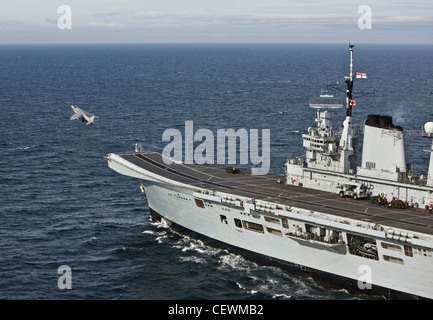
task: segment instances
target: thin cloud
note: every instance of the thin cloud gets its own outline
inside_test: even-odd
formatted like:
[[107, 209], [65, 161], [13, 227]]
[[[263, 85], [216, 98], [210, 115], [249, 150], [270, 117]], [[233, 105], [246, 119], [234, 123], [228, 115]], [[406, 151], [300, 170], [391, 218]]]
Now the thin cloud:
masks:
[[83, 27], [87, 26], [92, 28], [109, 29], [118, 29], [123, 28], [123, 25], [117, 23], [99, 22], [93, 22], [95, 21], [80, 25], [79, 27], [83, 28]]
[[[179, 1], [167, 0], [151, 3], [136, 1], [127, 1], [128, 6], [122, 6], [115, 0], [106, 0], [103, 5], [91, 0], [77, 0], [72, 3], [72, 29], [62, 33], [62, 37], [75, 37], [89, 42], [101, 40], [101, 33], [112, 42], [135, 41], [182, 41], [186, 42], [215, 41], [289, 42], [294, 41], [339, 41], [339, 39], [360, 38], [370, 41], [425, 42], [433, 43], [430, 36], [433, 25], [433, 10], [430, 0], [417, 0], [413, 2], [396, 0], [379, 0], [371, 4], [372, 14], [372, 30], [359, 30], [358, 21], [362, 14], [358, 13], [359, 4], [338, 0], [272, 0], [266, 1], [242, 0], [238, 1], [226, 0], [207, 2], [199, 0], [193, 0], [183, 3]], [[57, 9], [58, 5], [38, 4], [26, 0], [28, 4], [27, 10], [23, 11], [20, 6], [11, 4], [0, 9], [0, 42], [9, 42], [29, 40], [33, 42], [39, 39], [46, 39], [58, 33], [57, 20], [59, 16]], [[120, 34], [117, 30], [125, 31]]]
[[24, 25], [20, 22], [12, 20], [3, 20], [5, 21], [0, 21], [0, 30], [12, 30], [21, 29], [23, 26]]
[[94, 13], [89, 15], [90, 17], [99, 18], [107, 18], [119, 16], [122, 16], [124, 13], [117, 11], [115, 12], [110, 12], [98, 13]]
[[[25, 22], [13, 20], [6, 20], [0, 21], [0, 30], [7, 31], [29, 30], [45, 30], [49, 28], [52, 28], [54, 24], [52, 19], [45, 19], [42, 21], [33, 21]], [[55, 23], [57, 27], [57, 19]]]
[[386, 23], [398, 23], [417, 22], [427, 22], [432, 20], [432, 18], [428, 17], [416, 16], [412, 16], [404, 15], [406, 16], [398, 15], [396, 16], [379, 16], [375, 17], [379, 22]]
[[159, 11], [147, 11], [143, 12], [138, 12], [133, 15], [136, 18], [142, 19], [157, 18], [166, 17], [167, 15], [167, 13]]

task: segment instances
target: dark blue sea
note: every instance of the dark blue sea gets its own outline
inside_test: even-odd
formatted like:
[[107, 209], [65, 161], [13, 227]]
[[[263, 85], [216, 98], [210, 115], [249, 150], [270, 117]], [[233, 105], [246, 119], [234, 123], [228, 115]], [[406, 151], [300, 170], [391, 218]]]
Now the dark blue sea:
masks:
[[[301, 134], [314, 124], [314, 110], [308, 107], [309, 98], [318, 96], [328, 83], [344, 90], [344, 78], [349, 72], [349, 44], [270, 45], [174, 44], [108, 45], [2, 45], [0, 49], [0, 300], [88, 300], [188, 300], [192, 299], [257, 300], [357, 300], [343, 290], [325, 289], [308, 278], [299, 278], [272, 267], [261, 266], [222, 249], [212, 247], [171, 231], [164, 225], [151, 222], [145, 195], [139, 191], [139, 182], [110, 170], [103, 156], [111, 152], [130, 152], [138, 142], [146, 150], [161, 152], [168, 142], [161, 141], [163, 132], [171, 127], [183, 131], [186, 121], [193, 121], [195, 130], [203, 127], [214, 131], [221, 128], [271, 129], [271, 172], [283, 174], [285, 159], [304, 155]], [[360, 125], [370, 112], [391, 115], [396, 123], [408, 131], [406, 143], [408, 162], [413, 163], [417, 174], [427, 173], [429, 154], [422, 149], [430, 142], [421, 137], [421, 129], [425, 122], [432, 119], [431, 90], [433, 86], [433, 46], [355, 45], [354, 71], [367, 73], [367, 79], [356, 79], [354, 87], [354, 122]], [[71, 104], [99, 116], [92, 127], [69, 119], [72, 114]], [[71, 289], [59, 289], [59, 266], [70, 267]], [[341, 110], [334, 121], [342, 121], [346, 110]], [[344, 97], [344, 92], [329, 87], [331, 92]]]

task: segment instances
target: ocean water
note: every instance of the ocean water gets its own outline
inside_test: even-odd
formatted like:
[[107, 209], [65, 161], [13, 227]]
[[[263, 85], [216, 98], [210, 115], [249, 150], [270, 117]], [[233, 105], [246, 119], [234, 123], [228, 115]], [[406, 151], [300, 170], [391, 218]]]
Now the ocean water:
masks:
[[[314, 122], [314, 110], [308, 108], [308, 99], [321, 93], [327, 84], [343, 89], [344, 77], [349, 73], [349, 52], [347, 44], [323, 45], [290, 45], [133, 44], [127, 45], [0, 45], [0, 299], [20, 299], [187, 300], [191, 299], [264, 300], [326, 300], [355, 299], [343, 290], [325, 289], [310, 279], [294, 277], [277, 268], [260, 266], [241, 257], [172, 232], [164, 225], [151, 222], [146, 200], [136, 180], [120, 175], [108, 168], [104, 157], [107, 153], [132, 151], [136, 142], [146, 149], [160, 152], [167, 143], [162, 141], [162, 133], [169, 128], [183, 130], [185, 121], [193, 120], [194, 130], [205, 128], [214, 131], [221, 128], [271, 129], [271, 172], [283, 173], [285, 159], [303, 155], [301, 136]], [[420, 137], [421, 126], [432, 118], [431, 91], [433, 84], [431, 68], [433, 46], [401, 46], [355, 45], [355, 71], [366, 72], [369, 78], [355, 80], [354, 122], [360, 125], [369, 113], [387, 114], [407, 130], [407, 156], [418, 174], [427, 173], [429, 155], [422, 149], [428, 142]], [[72, 103], [98, 116], [93, 127], [70, 119]], [[59, 289], [59, 266], [70, 267], [71, 289]], [[334, 119], [341, 122], [345, 114], [343, 109]], [[344, 93], [332, 89], [338, 96]]]

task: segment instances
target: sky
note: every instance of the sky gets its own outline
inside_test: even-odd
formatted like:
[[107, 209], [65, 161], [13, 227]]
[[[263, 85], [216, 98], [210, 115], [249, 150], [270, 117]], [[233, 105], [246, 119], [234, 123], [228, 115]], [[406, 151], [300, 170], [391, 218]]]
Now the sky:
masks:
[[[349, 43], [420, 44], [433, 44], [433, 0], [402, 1], [398, 0], [344, 0], [211, 0], [61, 0], [18, 0], [10, 1], [2, 0], [0, 4], [0, 44], [55, 43], [304, 43]], [[66, 6], [67, 10], [60, 10]]]

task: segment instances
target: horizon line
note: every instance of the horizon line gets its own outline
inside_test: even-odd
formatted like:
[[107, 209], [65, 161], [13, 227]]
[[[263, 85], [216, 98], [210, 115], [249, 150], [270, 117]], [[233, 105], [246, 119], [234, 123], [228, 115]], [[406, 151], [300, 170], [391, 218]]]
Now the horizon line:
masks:
[[[128, 41], [124, 42], [55, 42], [24, 42], [20, 43], [10, 42], [0, 43], [0, 46], [27, 45], [341, 45], [345, 44], [349, 45], [353, 42], [347, 41], [346, 43], [340, 42], [241, 42], [229, 41], [225, 42], [221, 41], [210, 42], [196, 41], [181, 41], [177, 42], [173, 41], [159, 42], [143, 42]], [[433, 46], [433, 43], [389, 43], [367, 42], [360, 42], [353, 45], [389, 45], [393, 46], [397, 45], [408, 46]]]

